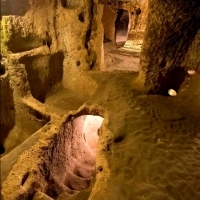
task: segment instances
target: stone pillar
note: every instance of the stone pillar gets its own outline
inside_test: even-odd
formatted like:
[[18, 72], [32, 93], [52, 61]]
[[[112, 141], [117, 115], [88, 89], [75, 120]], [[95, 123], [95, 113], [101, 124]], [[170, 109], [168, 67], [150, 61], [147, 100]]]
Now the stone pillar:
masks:
[[108, 5], [104, 5], [103, 16], [102, 15], [102, 20], [104, 31], [104, 35], [106, 38], [107, 39], [111, 40], [114, 44], [115, 40], [115, 26], [116, 14], [116, 10], [112, 9], [112, 7]]

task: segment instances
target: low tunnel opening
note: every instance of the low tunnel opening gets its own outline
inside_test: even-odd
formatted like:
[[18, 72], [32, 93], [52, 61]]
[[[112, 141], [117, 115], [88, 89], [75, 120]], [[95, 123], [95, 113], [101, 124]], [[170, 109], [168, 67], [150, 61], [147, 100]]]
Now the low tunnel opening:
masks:
[[130, 26], [129, 17], [129, 11], [127, 10], [122, 9], [118, 9], [117, 14], [117, 15], [115, 23], [115, 40], [116, 44], [122, 46], [126, 43], [129, 31], [129, 24]]
[[98, 149], [98, 145], [99, 137], [101, 134], [101, 128], [104, 118], [100, 116], [96, 115], [83, 115], [79, 116], [71, 116], [71, 119], [64, 126], [63, 133], [54, 140], [52, 144], [51, 151], [51, 158], [49, 158], [49, 162], [47, 165], [49, 168], [51, 176], [48, 182], [48, 188], [45, 193], [51, 198], [55, 198], [55, 194], [57, 194], [57, 198], [61, 192], [67, 198], [72, 195], [76, 195], [80, 192], [81, 194], [86, 192], [89, 196], [91, 186], [95, 177], [96, 168], [96, 157]]
[[89, 187], [90, 181], [94, 174], [96, 167], [95, 162], [96, 164], [96, 155], [100, 129], [103, 122], [104, 118], [99, 116], [89, 115], [83, 115], [73, 120], [72, 124], [73, 134], [69, 134], [68, 137], [69, 137], [66, 144], [66, 155], [69, 162], [67, 163], [68, 169], [66, 175], [65, 181], [65, 185], [71, 189], [80, 191]]

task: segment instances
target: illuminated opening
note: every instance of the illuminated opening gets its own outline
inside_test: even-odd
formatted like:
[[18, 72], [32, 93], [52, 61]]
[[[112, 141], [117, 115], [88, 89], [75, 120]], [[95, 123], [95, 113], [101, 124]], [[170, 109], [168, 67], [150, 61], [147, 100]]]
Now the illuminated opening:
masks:
[[[96, 156], [98, 152], [98, 143], [101, 132], [101, 128], [104, 118], [97, 115], [88, 115], [84, 113], [88, 113], [87, 109], [84, 109], [75, 115], [69, 115], [67, 121], [61, 125], [59, 131], [55, 128], [58, 132], [49, 138], [44, 146], [40, 148], [40, 161], [38, 164], [38, 173], [34, 170], [27, 171], [23, 171], [18, 174], [17, 184], [15, 183], [14, 187], [18, 186], [19, 188], [23, 186], [27, 190], [23, 190], [20, 195], [20, 199], [41, 199], [36, 197], [44, 194], [45, 199], [88, 199], [92, 186], [91, 180], [94, 180], [96, 170], [99, 170], [98, 173], [102, 172], [103, 170], [102, 166], [96, 167]], [[4, 151], [4, 147], [0, 144], [0, 153]], [[31, 178], [35, 182], [29, 182]]]
[[100, 129], [103, 122], [104, 118], [99, 116], [89, 115], [83, 115], [76, 118], [69, 124], [68, 123], [68, 128], [72, 127], [72, 132], [68, 136], [66, 146], [66, 156], [67, 162], [65, 180], [64, 182], [65, 186], [72, 190], [80, 191], [89, 187], [90, 183], [95, 171], [96, 167], [96, 156], [99, 137]]

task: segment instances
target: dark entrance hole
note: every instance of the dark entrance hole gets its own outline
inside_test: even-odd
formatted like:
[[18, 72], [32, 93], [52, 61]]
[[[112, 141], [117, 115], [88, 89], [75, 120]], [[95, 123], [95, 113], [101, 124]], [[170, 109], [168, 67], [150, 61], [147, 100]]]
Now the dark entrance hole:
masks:
[[0, 66], [0, 75], [4, 75], [6, 71], [5, 67], [2, 63]]
[[119, 143], [123, 141], [124, 140], [124, 136], [118, 136], [118, 137], [114, 139], [115, 144], [116, 143]]
[[[164, 95], [164, 96], [168, 96], [168, 90], [171, 89], [175, 90], [177, 92], [180, 88], [181, 84], [184, 82], [187, 75], [187, 73], [184, 68], [180, 67], [174, 67], [174, 68], [170, 70], [167, 72], [165, 78], [162, 74], [162, 73], [159, 74], [158, 83], [162, 85], [157, 92], [157, 94]], [[153, 90], [152, 93], [155, 93]]]
[[1, 154], [5, 153], [5, 149], [4, 146], [0, 144], [0, 154]]
[[[99, 139], [98, 132], [103, 122], [104, 118], [97, 115], [92, 115], [82, 114], [81, 111], [78, 115], [70, 116], [64, 126], [63, 133], [59, 136], [55, 137], [56, 143], [53, 139], [51, 150], [50, 148], [50, 158], [46, 158], [51, 160], [49, 166], [51, 177], [48, 181], [48, 188], [47, 195], [55, 199], [53, 192], [56, 191], [64, 190], [67, 194], [72, 195], [78, 191], [83, 193], [86, 189], [90, 190], [89, 188], [93, 181], [96, 170], [96, 159], [97, 147]], [[62, 188], [59, 187], [62, 185]]]
[[120, 9], [117, 11], [117, 15], [115, 23], [115, 42], [120, 45], [124, 45], [127, 39], [128, 35], [129, 18], [129, 12], [128, 10]]
[[84, 14], [85, 13], [81, 12], [78, 17], [79, 21], [84, 22]]

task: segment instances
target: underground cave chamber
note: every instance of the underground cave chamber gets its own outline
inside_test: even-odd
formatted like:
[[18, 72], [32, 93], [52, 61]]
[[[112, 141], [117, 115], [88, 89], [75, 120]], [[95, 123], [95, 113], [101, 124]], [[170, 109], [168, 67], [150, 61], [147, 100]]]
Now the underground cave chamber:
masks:
[[[110, 200], [129, 199], [133, 198], [153, 200], [158, 199], [190, 199], [199, 200], [199, 126], [199, 93], [199, 40], [200, 36], [199, 27], [199, 7], [192, 5], [185, 1], [172, 1], [170, 5], [163, 1], [149, 1], [150, 5], [147, 29], [141, 22], [145, 9], [141, 6], [128, 10], [129, 19], [132, 23], [128, 34], [122, 44], [116, 44], [116, 19], [121, 20], [116, 14], [121, 9], [123, 17], [128, 3], [115, 7], [114, 3], [101, 5], [95, 1], [93, 5], [85, 1], [38, 1], [29, 0], [34, 4], [24, 5], [23, 9], [13, 12], [2, 17], [5, 30], [11, 33], [9, 41], [4, 41], [8, 48], [9, 56], [16, 57], [16, 61], [13, 65], [4, 63], [0, 70], [1, 80], [1, 126], [5, 137], [0, 139], [4, 146], [0, 146], [0, 150], [5, 153], [1, 159], [2, 181], [2, 194], [4, 199], [29, 200], [47, 199], [61, 200], [65, 199], [72, 200]], [[106, 113], [106, 122], [109, 115], [109, 123], [101, 128], [103, 117], [82, 114], [68, 115], [76, 112], [84, 104], [90, 106], [102, 106]], [[105, 71], [133, 71], [129, 73], [105, 73], [99, 72], [99, 61], [103, 58], [99, 50], [104, 44], [104, 55]], [[43, 41], [47, 30], [52, 39], [52, 44]], [[170, 87], [177, 91], [177, 95], [173, 97], [169, 96], [167, 92]], [[79, 2], [72, 6], [68, 6], [72, 2]], [[183, 19], [180, 24], [179, 12]], [[185, 74], [189, 69], [193, 74]], [[101, 13], [99, 7], [103, 9], [103, 17]], [[102, 39], [103, 32], [105, 36], [103, 44]], [[99, 27], [103, 24], [104, 32]], [[140, 50], [145, 46], [145, 51]]]
[[[52, 198], [58, 198], [60, 194], [62, 194], [67, 197], [70, 195], [77, 195], [78, 193], [87, 189], [91, 186], [91, 182], [94, 178], [96, 169], [96, 153], [97, 155], [99, 137], [101, 134], [101, 128], [104, 118], [96, 115], [80, 115], [82, 116], [72, 117], [64, 126], [63, 133], [58, 133], [58, 134], [51, 143], [49, 150], [50, 154], [47, 152], [45, 160], [49, 161], [45, 163], [50, 171], [51, 177], [49, 177], [48, 184], [45, 194]], [[90, 190], [87, 190], [88, 196]]]

